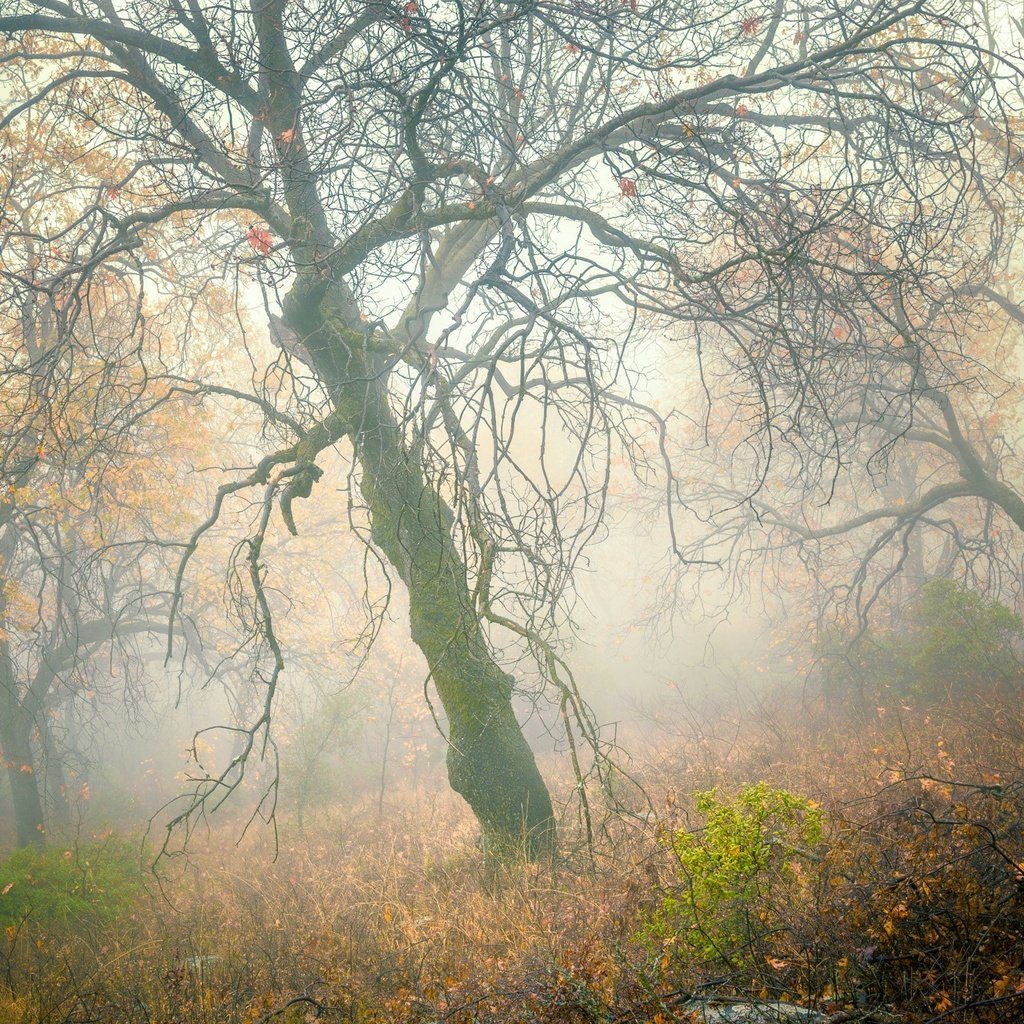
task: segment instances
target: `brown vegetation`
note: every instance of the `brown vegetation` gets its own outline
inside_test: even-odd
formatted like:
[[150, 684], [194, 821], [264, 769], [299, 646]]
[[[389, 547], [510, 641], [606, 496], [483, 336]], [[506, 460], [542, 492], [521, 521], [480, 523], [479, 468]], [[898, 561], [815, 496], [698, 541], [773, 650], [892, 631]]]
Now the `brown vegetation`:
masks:
[[[468, 811], [448, 793], [410, 796], [401, 809], [380, 818], [374, 802], [355, 812], [324, 811], [299, 844], [286, 823], [277, 860], [269, 834], [250, 834], [237, 848], [231, 826], [219, 826], [182, 861], [173, 861], [124, 914], [109, 922], [22, 923], [0, 938], [0, 1020], [22, 1022], [179, 1022], [183, 1024], [301, 1020], [498, 1022], [687, 1021], [702, 1001], [734, 997], [781, 1000], [811, 1007], [831, 1020], [998, 1021], [1014, 1020], [1024, 1004], [1024, 743], [1024, 718], [1017, 703], [1002, 697], [924, 708], [892, 703], [838, 716], [787, 696], [689, 714], [689, 734], [651, 744], [640, 777], [657, 811], [657, 822], [608, 814], [593, 857], [571, 849], [554, 867], [486, 868]], [[824, 814], [824, 841], [790, 861], [785, 885], [764, 884], [743, 911], [749, 927], [747, 943], [722, 958], [699, 957], [683, 930], [651, 928], [665, 900], [686, 885], [665, 837], [699, 825], [690, 794], [713, 787], [730, 794], [757, 780], [818, 802]]]

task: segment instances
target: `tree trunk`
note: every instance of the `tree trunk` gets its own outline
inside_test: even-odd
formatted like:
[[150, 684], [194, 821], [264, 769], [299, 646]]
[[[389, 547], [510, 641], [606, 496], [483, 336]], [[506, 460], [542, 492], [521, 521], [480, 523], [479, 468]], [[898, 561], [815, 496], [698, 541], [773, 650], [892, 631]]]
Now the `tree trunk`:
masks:
[[481, 824], [486, 851], [500, 859], [524, 855], [531, 860], [552, 852], [555, 840], [554, 816], [549, 794], [512, 708], [513, 679], [496, 664], [481, 628], [468, 585], [466, 567], [452, 540], [453, 512], [435, 489], [425, 482], [418, 462], [407, 453], [381, 384], [369, 385], [363, 428], [356, 440], [362, 472], [362, 492], [370, 510], [372, 537], [409, 590], [411, 637], [424, 654], [449, 723], [448, 772], [452, 788], [466, 799]]
[[[331, 395], [334, 407], [331, 425], [299, 447], [298, 461], [311, 463], [319, 449], [345, 433], [352, 438], [361, 473], [361, 491], [369, 509], [372, 539], [409, 589], [411, 637], [424, 654], [449, 724], [447, 763], [450, 785], [467, 801], [479, 822], [489, 857], [538, 859], [554, 851], [556, 831], [550, 796], [512, 707], [513, 680], [494, 660], [473, 604], [465, 564], [453, 540], [454, 512], [424, 476], [416, 454], [409, 452], [388, 400], [385, 377], [365, 348], [366, 334], [346, 326], [359, 311], [349, 295], [325, 285], [308, 290], [299, 285], [285, 299], [285, 319], [300, 335]], [[318, 472], [304, 482], [296, 475], [295, 495], [306, 496]]]
[[0, 757], [7, 771], [12, 796], [17, 847], [33, 845], [41, 849], [45, 844], [43, 811], [39, 788], [39, 775], [35, 769], [31, 741], [33, 723], [32, 718], [18, 697], [7, 641], [1, 641], [0, 646]]
[[45, 781], [42, 787], [46, 798], [45, 814], [50, 823], [51, 830], [59, 831], [68, 827], [71, 822], [67, 782], [64, 767], [64, 758], [57, 745], [45, 713], [40, 713], [37, 724], [38, 725], [41, 754], [39, 761], [43, 771]]
[[[31, 845], [41, 848], [45, 845], [44, 820], [39, 778], [32, 750], [33, 717], [20, 694], [15, 667], [6, 633], [6, 610], [5, 584], [8, 578], [5, 571], [0, 576], [0, 765], [7, 770], [12, 799], [18, 848]], [[5, 570], [11, 561], [16, 542], [13, 528], [0, 531], [0, 564]]]

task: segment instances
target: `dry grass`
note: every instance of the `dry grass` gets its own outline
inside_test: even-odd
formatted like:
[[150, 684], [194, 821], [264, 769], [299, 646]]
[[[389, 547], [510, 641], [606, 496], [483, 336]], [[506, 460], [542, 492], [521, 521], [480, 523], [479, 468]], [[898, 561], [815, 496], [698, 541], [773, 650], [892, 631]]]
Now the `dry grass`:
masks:
[[[488, 871], [475, 844], [473, 823], [456, 798], [444, 793], [410, 796], [399, 813], [325, 811], [301, 840], [285, 825], [277, 859], [268, 833], [251, 833], [237, 847], [235, 826], [225, 823], [193, 845], [188, 862], [173, 862], [132, 911], [114, 923], [43, 927], [30, 924], [0, 940], [0, 1021], [11, 1024], [110, 1022], [222, 1024], [275, 1020], [570, 1022], [684, 1020], [680, 991], [781, 997], [833, 1012], [856, 1006], [887, 1007], [907, 1021], [1004, 1021], [1024, 1013], [1024, 847], [1022, 841], [1024, 724], [1017, 704], [993, 696], [985, 702], [927, 710], [895, 706], [837, 719], [781, 696], [766, 704], [690, 714], [686, 731], [654, 744], [635, 768], [658, 814], [645, 825], [608, 815], [591, 865], [564, 828], [569, 854], [561, 864]], [[743, 956], [715, 963], [695, 960], [680, 939], [642, 937], [663, 896], [680, 888], [678, 866], [658, 836], [696, 825], [690, 794], [716, 785], [728, 793], [758, 779], [819, 801], [828, 822], [826, 843], [781, 900], [750, 908], [755, 927]]]

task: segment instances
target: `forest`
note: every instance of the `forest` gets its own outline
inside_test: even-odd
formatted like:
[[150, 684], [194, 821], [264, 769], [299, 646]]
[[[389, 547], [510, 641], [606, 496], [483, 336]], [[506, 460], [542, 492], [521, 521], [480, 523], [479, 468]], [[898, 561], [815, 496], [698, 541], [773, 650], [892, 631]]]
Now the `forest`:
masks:
[[1024, 16], [1003, 0], [0, 0], [0, 1024], [938, 1024], [1012, 1024], [1024, 1014], [1024, 306], [1016, 296], [1024, 255]]

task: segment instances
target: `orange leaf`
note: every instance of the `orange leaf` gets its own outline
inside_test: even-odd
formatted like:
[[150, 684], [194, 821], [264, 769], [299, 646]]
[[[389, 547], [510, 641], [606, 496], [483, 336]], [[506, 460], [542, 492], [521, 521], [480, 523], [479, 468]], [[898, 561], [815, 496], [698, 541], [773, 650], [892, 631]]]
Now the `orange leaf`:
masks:
[[253, 226], [250, 226], [246, 234], [246, 238], [256, 253], [262, 256], [266, 256], [271, 252], [273, 245], [272, 237], [267, 230]]

